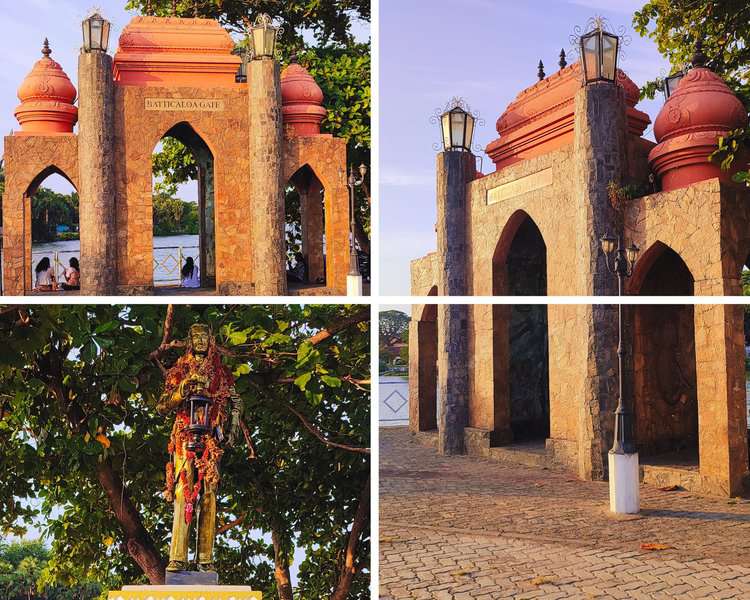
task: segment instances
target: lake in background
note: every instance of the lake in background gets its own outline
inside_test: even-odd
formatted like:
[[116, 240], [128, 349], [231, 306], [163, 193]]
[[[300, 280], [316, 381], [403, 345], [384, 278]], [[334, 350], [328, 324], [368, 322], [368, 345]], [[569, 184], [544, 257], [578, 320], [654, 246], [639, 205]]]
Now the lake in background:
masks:
[[[191, 256], [199, 265], [199, 235], [177, 235], [171, 236], [154, 237], [154, 285], [180, 285], [180, 269], [186, 257]], [[80, 258], [80, 240], [75, 240], [46, 243], [35, 243], [32, 247], [32, 281], [34, 281], [34, 266], [46, 255], [53, 263], [56, 255], [58, 262], [55, 269], [58, 282], [64, 281], [62, 274], [71, 257]], [[81, 271], [86, 268], [86, 264], [81, 264]]]

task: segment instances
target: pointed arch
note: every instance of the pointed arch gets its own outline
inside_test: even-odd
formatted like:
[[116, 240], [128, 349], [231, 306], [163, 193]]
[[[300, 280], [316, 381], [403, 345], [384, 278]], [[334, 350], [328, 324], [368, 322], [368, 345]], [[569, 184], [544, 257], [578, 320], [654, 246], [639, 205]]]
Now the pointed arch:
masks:
[[[548, 330], [546, 305], [492, 305], [493, 336], [493, 369], [494, 429], [491, 438], [493, 443], [500, 444], [512, 441], [544, 441], [549, 435], [550, 427]], [[493, 295], [515, 295], [542, 296], [547, 294], [547, 248], [539, 227], [525, 210], [517, 210], [509, 218], [499, 238], [493, 255], [492, 276]]]
[[[152, 209], [153, 257], [153, 285], [172, 285], [180, 283], [182, 279], [181, 270], [190, 259], [197, 268], [200, 287], [210, 289], [216, 286], [216, 240], [215, 153], [211, 143], [195, 125], [188, 120], [177, 120], [163, 128], [160, 136], [152, 141], [151, 148], [155, 149], [161, 140], [171, 137], [183, 144], [192, 154], [196, 167], [196, 179], [198, 188], [197, 201], [198, 241], [187, 245], [176, 242], [157, 242], [156, 221], [154, 216], [158, 208], [155, 204]], [[152, 186], [152, 197], [156, 200]], [[167, 198], [159, 200], [168, 202]], [[153, 168], [153, 152], [151, 162]]]
[[54, 164], [52, 164], [39, 171], [39, 173], [31, 180], [26, 189], [24, 196], [29, 197], [34, 195], [43, 181], [53, 174], [61, 176], [78, 192], [78, 186], [68, 174], [61, 168]]
[[628, 290], [631, 294], [644, 295], [682, 295], [689, 296], [694, 294], [694, 278], [688, 266], [679, 254], [666, 244], [660, 241], [655, 241], [642, 255], [636, 263], [632, 276], [629, 281]]
[[298, 167], [286, 182], [285, 190], [287, 275], [290, 285], [326, 285], [327, 279], [325, 221], [325, 199], [326, 189], [316, 170], [307, 162]]
[[[438, 429], [440, 411], [439, 407], [438, 382], [438, 349], [437, 304], [424, 304], [418, 312], [410, 326], [410, 428], [414, 431], [429, 431]], [[432, 286], [427, 296], [437, 296], [437, 286]]]

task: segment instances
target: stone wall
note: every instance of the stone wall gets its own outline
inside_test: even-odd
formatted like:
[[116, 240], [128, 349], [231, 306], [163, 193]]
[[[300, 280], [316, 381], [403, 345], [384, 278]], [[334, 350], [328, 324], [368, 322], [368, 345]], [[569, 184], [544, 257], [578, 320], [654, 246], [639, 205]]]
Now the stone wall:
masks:
[[80, 189], [78, 158], [78, 139], [75, 133], [49, 136], [33, 135], [14, 135], [4, 137], [5, 192], [2, 198], [3, 214], [3, 295], [22, 295], [31, 293], [33, 286], [31, 273], [32, 269], [31, 207], [30, 198], [48, 175], [56, 172], [69, 180], [76, 190]]

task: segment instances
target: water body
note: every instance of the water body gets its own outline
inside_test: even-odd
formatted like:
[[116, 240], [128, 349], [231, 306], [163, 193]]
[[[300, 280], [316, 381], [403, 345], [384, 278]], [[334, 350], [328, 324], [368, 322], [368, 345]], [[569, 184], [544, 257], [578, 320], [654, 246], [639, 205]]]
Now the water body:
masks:
[[[199, 235], [176, 235], [168, 236], [154, 237], [154, 284], [159, 285], [166, 285], [179, 284], [180, 279], [179, 271], [186, 257], [190, 256], [199, 264]], [[65, 266], [67, 266], [71, 257], [80, 258], [80, 240], [69, 240], [46, 243], [34, 243], [32, 249], [32, 282], [34, 277], [33, 270], [37, 263], [45, 256], [49, 257], [52, 262], [57, 255], [56, 271], [58, 278], [58, 282], [63, 280], [62, 275]], [[81, 264], [81, 270], [86, 268], [86, 264]]]

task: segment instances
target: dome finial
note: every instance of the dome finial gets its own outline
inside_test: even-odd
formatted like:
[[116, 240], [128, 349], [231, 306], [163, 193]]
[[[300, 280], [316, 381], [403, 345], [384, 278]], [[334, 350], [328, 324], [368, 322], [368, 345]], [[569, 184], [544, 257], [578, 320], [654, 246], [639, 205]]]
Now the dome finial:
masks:
[[49, 43], [47, 38], [45, 38], [44, 41], [43, 45], [42, 54], [45, 58], [49, 58], [52, 52], [50, 48]]

